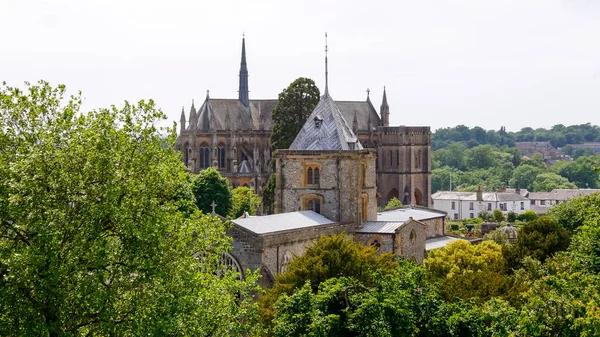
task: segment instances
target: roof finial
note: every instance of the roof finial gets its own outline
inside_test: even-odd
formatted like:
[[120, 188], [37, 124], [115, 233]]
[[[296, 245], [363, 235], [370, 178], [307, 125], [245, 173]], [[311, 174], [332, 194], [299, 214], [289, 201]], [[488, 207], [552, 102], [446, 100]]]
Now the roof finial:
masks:
[[369, 100], [370, 96], [370, 90], [368, 87], [366, 91], [367, 93], [367, 100]]
[[206, 96], [207, 101], [210, 97], [209, 94], [209, 90], [207, 88], [206, 95]]
[[327, 32], [325, 32], [325, 74], [325, 83], [326, 81], [325, 90], [325, 96], [328, 96], [328, 60], [327, 55], [328, 51], [327, 36]]

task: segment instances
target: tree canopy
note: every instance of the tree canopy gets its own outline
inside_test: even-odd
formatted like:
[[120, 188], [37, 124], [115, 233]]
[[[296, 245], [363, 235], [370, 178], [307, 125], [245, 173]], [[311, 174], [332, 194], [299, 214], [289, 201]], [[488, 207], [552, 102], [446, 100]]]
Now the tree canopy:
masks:
[[278, 103], [272, 112], [273, 128], [270, 140], [272, 150], [289, 148], [298, 133], [318, 103], [320, 98], [320, 92], [314, 81], [308, 78], [300, 77], [293, 82], [278, 95]]
[[[186, 169], [174, 147], [176, 137], [174, 128], [160, 130], [154, 126], [166, 117], [149, 101], [87, 112], [81, 112], [81, 95], [66, 97], [64, 86], [53, 87], [44, 81], [36, 85], [27, 84], [25, 90], [4, 85], [0, 89], [0, 248], [0, 335], [15, 336], [35, 335], [50, 336], [87, 335], [96, 336], [119, 335], [240, 335], [256, 331], [256, 313], [249, 293], [256, 290], [254, 273], [244, 282], [231, 272], [223, 277], [216, 276], [217, 257], [228, 248], [229, 238], [225, 236], [225, 224], [189, 208], [187, 214], [181, 211], [182, 202], [190, 203], [180, 195], [186, 184]], [[192, 255], [197, 252], [204, 252], [201, 261]], [[160, 131], [169, 133], [166, 139], [160, 136]]]
[[232, 190], [232, 207], [230, 213], [231, 217], [236, 218], [241, 217], [246, 211], [251, 215], [256, 215], [256, 209], [260, 206], [261, 202], [260, 198], [253, 190], [248, 187], [244, 186], [239, 186]]
[[211, 214], [213, 209], [212, 206], [213, 202], [216, 204], [215, 211], [218, 215], [225, 216], [229, 215], [233, 200], [231, 191], [229, 187], [229, 183], [227, 179], [221, 176], [220, 172], [215, 167], [210, 167], [203, 170], [196, 176], [192, 179], [192, 190], [196, 200], [197, 207], [205, 214]]

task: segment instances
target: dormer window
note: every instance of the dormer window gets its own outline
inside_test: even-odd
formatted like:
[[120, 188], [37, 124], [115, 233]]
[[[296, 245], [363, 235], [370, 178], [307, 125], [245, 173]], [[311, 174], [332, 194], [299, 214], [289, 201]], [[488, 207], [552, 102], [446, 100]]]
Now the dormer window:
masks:
[[318, 114], [317, 116], [315, 116], [314, 120], [315, 126], [317, 129], [320, 128], [323, 120]]

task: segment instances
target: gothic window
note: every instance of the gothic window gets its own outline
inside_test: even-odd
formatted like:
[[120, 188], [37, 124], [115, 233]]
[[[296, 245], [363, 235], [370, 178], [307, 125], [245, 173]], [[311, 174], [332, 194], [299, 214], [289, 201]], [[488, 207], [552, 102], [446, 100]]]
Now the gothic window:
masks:
[[225, 167], [225, 149], [223, 146], [219, 146], [218, 149], [218, 168], [220, 169], [224, 169]]
[[375, 236], [371, 236], [367, 241], [366, 245], [374, 247], [377, 251], [380, 251], [383, 247], [383, 241], [380, 235], [373, 235]]
[[199, 158], [200, 162], [200, 169], [204, 169], [209, 167], [210, 165], [209, 158], [209, 154], [210, 152], [208, 147], [204, 146], [200, 148], [200, 154]]
[[414, 229], [412, 229], [410, 235], [409, 240], [410, 238], [410, 244], [413, 245], [415, 244], [416, 238], [416, 233]]
[[[216, 267], [213, 271], [217, 276], [223, 277], [230, 269], [234, 272], [238, 273], [238, 277], [242, 280], [244, 276], [243, 275], [243, 271], [239, 263], [234, 256], [226, 252], [220, 254], [218, 259], [216, 262]], [[199, 260], [205, 262], [207, 262], [206, 258], [209, 256], [204, 252], [196, 252], [193, 256]], [[203, 267], [202, 271], [205, 272], [206, 268]]]
[[391, 167], [393, 164], [393, 153], [390, 149], [389, 154], [389, 166]]
[[399, 158], [400, 158], [399, 150], [396, 150], [396, 166], [398, 167], [400, 166], [400, 162]]
[[309, 164], [305, 166], [305, 175], [304, 179], [305, 183], [305, 186], [318, 186], [320, 182], [320, 165], [316, 164]]
[[371, 242], [371, 246], [372, 246], [378, 251], [379, 251], [381, 247], [381, 243], [377, 240], [373, 240], [372, 244]]
[[188, 167], [189, 165], [189, 152], [190, 150], [186, 144], [184, 151], [184, 158], [185, 166]]
[[367, 183], [366, 185], [366, 163], [362, 163], [362, 184], [363, 188], [366, 187]]
[[304, 210], [309, 210], [313, 211], [317, 213], [320, 213], [323, 200], [321, 196], [313, 194], [309, 194], [311, 195], [306, 195], [301, 198], [301, 209]]

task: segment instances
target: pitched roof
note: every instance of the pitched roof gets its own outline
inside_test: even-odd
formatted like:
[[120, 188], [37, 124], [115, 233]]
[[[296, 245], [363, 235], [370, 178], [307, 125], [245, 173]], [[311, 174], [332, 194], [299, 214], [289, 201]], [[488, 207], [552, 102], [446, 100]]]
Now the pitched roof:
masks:
[[382, 123], [379, 115], [373, 106], [370, 101], [336, 101], [335, 103], [345, 119], [348, 123], [352, 123], [356, 115], [358, 130], [365, 131], [371, 131]]
[[361, 150], [362, 146], [357, 137], [349, 126], [338, 107], [332, 98], [327, 93], [321, 97], [319, 102], [307, 120], [291, 145], [289, 150], [310, 150], [314, 151], [333, 150]]
[[418, 220], [424, 220], [441, 217], [444, 218], [447, 214], [446, 212], [430, 209], [422, 207], [402, 207], [394, 210], [384, 211], [377, 214], [377, 221], [405, 221], [412, 217], [413, 219]]
[[554, 189], [549, 192], [531, 192], [529, 195], [529, 199], [540, 200], [564, 200], [578, 197], [591, 195], [589, 194], [599, 193], [600, 189]]
[[336, 222], [328, 219], [320, 214], [310, 211], [300, 211], [296, 212], [292, 212], [261, 216], [252, 216], [245, 218], [231, 220], [233, 223], [257, 234], [267, 234], [284, 231], [300, 229], [316, 226], [335, 224]]
[[[277, 103], [277, 100], [250, 100], [248, 109], [237, 99], [219, 99], [207, 98], [199, 109], [196, 130], [202, 130], [206, 131], [214, 129], [219, 130], [259, 130], [257, 129], [270, 130], [272, 127], [271, 112]], [[194, 126], [190, 125], [187, 129], [189, 130]], [[229, 115], [229, 122], [226, 120]]]
[[[473, 201], [477, 201], [477, 192], [468, 192], [446, 191], [439, 191], [430, 196], [434, 200], [458, 200]], [[490, 202], [501, 201], [525, 201], [529, 199], [515, 193], [505, 192], [482, 192], [482, 201]]]

